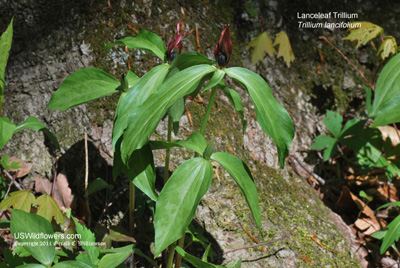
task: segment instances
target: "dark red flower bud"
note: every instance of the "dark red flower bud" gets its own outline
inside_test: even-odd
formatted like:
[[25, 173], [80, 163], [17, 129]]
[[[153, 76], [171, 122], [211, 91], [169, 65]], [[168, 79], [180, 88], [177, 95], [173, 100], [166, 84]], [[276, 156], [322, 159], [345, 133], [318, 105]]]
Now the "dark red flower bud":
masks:
[[229, 23], [223, 30], [219, 41], [214, 50], [214, 53], [217, 64], [221, 68], [226, 66], [229, 61], [230, 57], [232, 53], [232, 42], [230, 37], [230, 33], [229, 29], [230, 25]]
[[182, 39], [193, 32], [193, 29], [190, 31], [185, 35], [184, 36], [185, 27], [183, 22], [181, 19], [177, 25], [177, 33], [173, 39], [169, 42], [167, 52], [167, 56], [168, 62], [172, 62], [172, 61], [176, 56], [177, 55], [175, 51], [172, 50], [176, 47], [180, 50], [179, 51], [178, 53], [179, 55], [182, 49]]

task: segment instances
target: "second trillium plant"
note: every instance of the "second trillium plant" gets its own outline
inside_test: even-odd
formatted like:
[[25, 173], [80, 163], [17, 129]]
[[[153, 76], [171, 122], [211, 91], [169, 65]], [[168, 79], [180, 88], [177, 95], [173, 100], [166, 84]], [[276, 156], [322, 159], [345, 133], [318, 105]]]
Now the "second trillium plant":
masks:
[[[116, 110], [113, 133], [114, 159], [114, 174], [116, 178], [123, 171], [134, 185], [156, 202], [156, 210], [154, 219], [155, 237], [155, 257], [169, 247], [169, 258], [167, 267], [171, 267], [175, 249], [183, 257], [187, 256], [182, 248], [186, 229], [194, 217], [199, 202], [209, 189], [213, 176], [212, 160], [225, 168], [242, 190], [257, 226], [261, 231], [261, 221], [257, 191], [254, 180], [245, 163], [234, 155], [224, 152], [214, 152], [214, 141], [207, 141], [203, 135], [218, 89], [227, 96], [242, 120], [244, 131], [247, 123], [243, 115], [242, 101], [238, 93], [226, 85], [224, 81], [225, 76], [232, 78], [238, 82], [248, 91], [255, 107], [257, 120], [262, 128], [274, 141], [277, 147], [280, 166], [283, 167], [294, 133], [293, 124], [287, 112], [273, 96], [269, 87], [264, 79], [252, 71], [239, 67], [226, 68], [232, 53], [232, 42], [230, 36], [229, 25], [223, 29], [220, 39], [214, 51], [215, 61], [209, 59], [200, 53], [192, 51], [176, 55], [172, 48], [176, 47], [181, 51], [184, 34], [183, 22], [179, 22], [175, 37], [166, 48], [161, 38], [155, 34], [147, 31], [142, 31], [135, 37], [127, 37], [106, 46], [123, 45], [131, 49], [140, 49], [152, 53], [165, 62], [153, 68], [140, 78], [130, 70], [120, 81], [98, 68], [87, 68], [78, 71], [69, 76], [51, 98], [48, 108], [63, 110], [113, 93], [122, 92]], [[209, 101], [201, 129], [193, 133], [185, 140], [171, 141], [171, 131], [179, 131], [179, 120], [184, 113], [186, 97], [203, 93], [211, 89]], [[159, 195], [155, 190], [155, 170], [152, 150], [167, 149], [165, 184]], [[194, 151], [194, 157], [184, 162], [168, 177], [170, 147], [181, 147]], [[149, 140], [159, 123], [166, 115], [168, 122], [168, 141]], [[180, 257], [176, 257], [175, 267], [180, 267]], [[179, 239], [178, 246], [171, 246]]]

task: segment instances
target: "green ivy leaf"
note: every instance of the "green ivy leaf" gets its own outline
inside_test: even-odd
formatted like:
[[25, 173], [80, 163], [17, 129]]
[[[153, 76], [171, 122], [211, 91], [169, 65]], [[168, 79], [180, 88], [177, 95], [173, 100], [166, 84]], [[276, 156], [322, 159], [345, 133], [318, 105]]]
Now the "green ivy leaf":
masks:
[[46, 134], [58, 151], [60, 148], [60, 146], [57, 139], [53, 133], [42, 123], [35, 117], [31, 116], [32, 117], [27, 118], [25, 122], [19, 125], [15, 128], [14, 133], [16, 133], [24, 129], [31, 129], [37, 131], [41, 131]]
[[217, 152], [211, 155], [211, 159], [217, 162], [223, 166], [228, 172], [236, 182], [242, 191], [246, 199], [248, 205], [252, 213], [254, 219], [259, 230], [261, 231], [261, 218], [259, 206], [257, 189], [250, 171], [245, 163], [240, 159], [228, 153], [222, 152]]
[[73, 73], [65, 79], [57, 91], [53, 93], [53, 94], [47, 107], [49, 109], [55, 109], [63, 111], [75, 106], [118, 92], [118, 87], [120, 86], [120, 82], [108, 73], [96, 68], [84, 68]]
[[361, 25], [361, 27], [356, 27], [350, 28], [347, 30], [351, 33], [349, 35], [343, 38], [343, 40], [357, 41], [357, 45], [356, 48], [360, 47], [359, 46], [367, 44], [370, 41], [379, 35], [383, 33], [383, 29], [377, 25], [374, 24], [369, 22], [363, 21], [359, 21], [357, 22], [353, 22], [352, 25], [362, 24]]
[[400, 237], [400, 215], [399, 215], [386, 227], [387, 231], [387, 232], [384, 237], [383, 240], [380, 250], [380, 254], [383, 255], [386, 251], [393, 243], [398, 241]]
[[143, 104], [133, 110], [129, 120], [129, 124], [126, 129], [123, 135], [123, 139], [121, 143], [121, 152], [123, 161], [125, 164], [133, 151], [140, 148], [146, 143], [167, 110], [179, 99], [193, 92], [197, 87], [202, 78], [216, 69], [214, 66], [206, 65], [196, 65], [188, 68], [176, 74], [162, 84], [162, 85], [152, 97], [145, 100]]
[[163, 188], [156, 204], [156, 211], [154, 220], [155, 236], [155, 256], [157, 256], [167, 247], [181, 237], [184, 233], [186, 228], [192, 220], [195, 215], [196, 209], [200, 201], [209, 188], [211, 183], [213, 171], [211, 163], [203, 158], [194, 158], [186, 161], [176, 169]]
[[294, 136], [294, 128], [290, 117], [286, 110], [280, 105], [278, 101], [274, 98], [268, 85], [263, 78], [249, 70], [238, 67], [224, 69], [228, 76], [240, 82], [246, 87], [255, 106], [257, 120], [264, 131], [276, 142], [280, 166], [284, 167], [284, 160], [288, 153], [289, 148]]
[[258, 61], [263, 61], [265, 53], [266, 51], [270, 57], [274, 57], [275, 49], [271, 39], [267, 32], [264, 32], [251, 41], [246, 47], [247, 51], [251, 47], [253, 47], [253, 51], [251, 53], [251, 61], [254, 66]]
[[28, 190], [23, 190], [19, 191], [11, 192], [10, 194], [7, 198], [2, 200], [0, 204], [0, 209], [5, 210], [6, 210], [11, 207], [15, 209], [22, 210], [29, 213], [31, 209], [32, 203], [33, 205], [36, 201], [36, 200], [33, 194]]
[[4, 79], [5, 75], [5, 71], [9, 55], [9, 52], [11, 48], [12, 39], [13, 35], [13, 19], [12, 17], [11, 21], [6, 30], [0, 37], [0, 77], [2, 77], [2, 80], [0, 80], [0, 114], [2, 110], [2, 106], [4, 99], [4, 91], [5, 83]]
[[[11, 214], [11, 233], [18, 242], [25, 245], [23, 246], [34, 258], [47, 267], [49, 267], [52, 263], [55, 256], [55, 245], [54, 232], [51, 225], [49, 221], [42, 217], [34, 214], [28, 213], [24, 211], [16, 209], [12, 209]], [[29, 235], [34, 237], [27, 237]], [[23, 234], [25, 237], [22, 237]]]
[[126, 37], [113, 43], [105, 44], [105, 48], [107, 53], [113, 46], [117, 45], [121, 45], [126, 46], [130, 49], [140, 49], [151, 53], [158, 57], [164, 61], [165, 61], [166, 53], [167, 50], [162, 39], [158, 35], [148, 31], [143, 30], [135, 37]]
[[293, 60], [294, 62], [295, 57], [292, 50], [289, 39], [287, 35], [284, 31], [282, 31], [277, 34], [274, 42], [274, 46], [279, 45], [279, 48], [277, 58], [282, 57], [283, 57], [284, 60], [288, 68], [290, 68], [290, 64]]
[[383, 42], [378, 50], [377, 55], [381, 55], [382, 60], [384, 60], [392, 54], [393, 55], [397, 54], [398, 48], [396, 40], [393, 36], [385, 36]]
[[400, 102], [400, 87], [396, 86], [400, 83], [400, 54], [397, 54], [389, 60], [387, 64], [383, 68], [377, 80], [375, 90], [375, 94], [370, 113], [370, 116], [375, 118], [372, 127], [382, 126], [396, 122], [400, 122], [400, 105], [398, 105]]
[[53, 217], [58, 224], [64, 224], [64, 220], [63, 215], [57, 203], [51, 196], [46, 194], [47, 195], [42, 195], [37, 198], [35, 204], [35, 205], [39, 206], [39, 208], [37, 212], [37, 215], [41, 216], [48, 220], [50, 222], [51, 222]]
[[319, 135], [321, 136], [317, 136], [314, 140], [314, 143], [311, 148], [313, 150], [317, 149], [324, 150], [324, 161], [328, 161], [331, 157], [333, 157], [336, 152], [337, 142], [337, 140], [331, 137], [323, 135]]
[[0, 149], [11, 139], [14, 133], [14, 131], [16, 127], [16, 125], [11, 123], [8, 117], [0, 117]]

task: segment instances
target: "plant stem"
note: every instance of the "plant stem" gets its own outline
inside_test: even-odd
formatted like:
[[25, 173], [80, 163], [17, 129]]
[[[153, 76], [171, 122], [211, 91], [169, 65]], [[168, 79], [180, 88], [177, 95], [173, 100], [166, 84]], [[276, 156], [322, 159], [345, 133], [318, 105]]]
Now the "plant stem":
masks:
[[167, 264], [166, 268], [172, 268], [173, 261], [175, 252], [175, 242], [169, 246], [169, 252]]
[[[203, 136], [204, 134], [208, 119], [210, 115], [215, 98], [217, 90], [217, 89], [218, 88], [214, 87], [211, 92], [211, 93], [208, 105], [206, 111], [205, 116], [204, 116], [200, 131], [200, 132]], [[176, 258], [175, 264], [175, 268], [179, 268], [181, 267], [182, 257], [178, 254]], [[182, 237], [179, 239], [178, 246], [181, 246], [179, 247], [184, 248], [185, 234], [185, 232]], [[196, 152], [194, 157], [196, 157], [199, 155]]]
[[133, 236], [134, 234], [134, 219], [133, 215], [135, 208], [135, 186], [133, 182], [130, 182], [129, 191], [130, 192], [129, 199], [129, 227], [130, 235]]
[[211, 94], [207, 108], [206, 113], [204, 117], [200, 131], [201, 134], [204, 135], [205, 130], [208, 119], [211, 112], [212, 107], [214, 102], [216, 93], [217, 91], [216, 87], [214, 87], [211, 92]]
[[[175, 268], [179, 268], [181, 267], [182, 257], [181, 255], [177, 254], [176, 260], [175, 263]], [[178, 246], [182, 248], [184, 247], [185, 236], [185, 232], [178, 242]]]
[[[86, 131], [84, 136], [85, 146], [85, 193], [86, 203], [88, 215], [88, 227], [92, 226], [91, 225], [91, 213], [89, 204], [88, 189], [88, 185], [89, 167], [88, 146], [88, 137]], [[55, 175], [53, 183], [53, 188], [54, 188], [56, 184], [56, 180], [57, 176]], [[54, 193], [55, 192], [51, 193], [54, 194]]]
[[[169, 172], [170, 154], [170, 148], [167, 148], [166, 151], [165, 165], [164, 172], [164, 186], [167, 181], [168, 181], [169, 177]], [[172, 124], [173, 122], [171, 117], [169, 115], [168, 120], [168, 129], [167, 138], [167, 142], [171, 142], [172, 130]]]

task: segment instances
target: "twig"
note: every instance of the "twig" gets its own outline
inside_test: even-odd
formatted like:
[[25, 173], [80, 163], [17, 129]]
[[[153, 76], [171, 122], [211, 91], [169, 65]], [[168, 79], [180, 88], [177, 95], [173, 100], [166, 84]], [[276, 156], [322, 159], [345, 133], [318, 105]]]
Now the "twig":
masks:
[[[20, 190], [24, 190], [22, 186], [16, 181], [15, 180], [13, 176], [6, 170], [3, 170], [3, 171], [11, 181], [11, 183], [13, 183], [19, 191]], [[5, 196], [4, 200], [6, 198]]]
[[88, 214], [88, 225], [90, 228], [91, 224], [91, 214], [89, 205], [88, 190], [88, 183], [89, 169], [88, 150], [88, 137], [86, 131], [84, 136], [85, 144], [85, 193], [86, 203]]
[[320, 37], [318, 38], [323, 40], [333, 47], [348, 63], [356, 70], [366, 83], [370, 86], [373, 91], [375, 91], [375, 88], [364, 75], [362, 71], [358, 68], [356, 67], [354, 63], [349, 60], [339, 49], [335, 46], [324, 36], [318, 36]]
[[240, 250], [252, 248], [256, 247], [263, 246], [279, 241], [284, 239], [290, 235], [292, 233], [299, 227], [297, 226], [296, 225], [293, 229], [284, 235], [280, 237], [273, 240], [268, 241], [266, 242], [255, 244], [256, 245], [247, 246], [235, 249], [227, 251], [223, 253], [224, 255], [226, 254]]
[[261, 33], [265, 32], [264, 31], [264, 23], [261, 15], [258, 16], [261, 26]]
[[199, 33], [198, 28], [196, 25], [195, 31], [195, 35], [197, 47], [197, 51], [200, 52], [201, 52], [201, 48], [199, 38]]
[[293, 160], [297, 160], [296, 161], [300, 166], [302, 168], [307, 172], [319, 182], [323, 185], [325, 184], [325, 180], [323, 179], [312, 171], [305, 165], [295, 156], [294, 155], [290, 155], [290, 157], [292, 160], [293, 163]]

